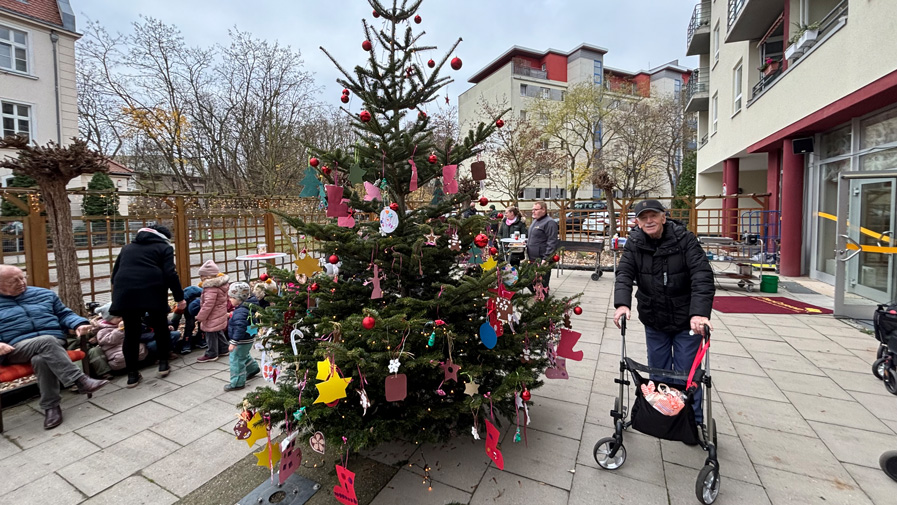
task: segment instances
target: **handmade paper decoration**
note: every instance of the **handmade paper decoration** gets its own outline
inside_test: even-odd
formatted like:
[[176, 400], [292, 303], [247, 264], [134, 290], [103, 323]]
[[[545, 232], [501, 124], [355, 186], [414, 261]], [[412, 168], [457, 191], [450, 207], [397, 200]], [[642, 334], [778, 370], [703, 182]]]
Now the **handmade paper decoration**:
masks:
[[382, 290], [380, 284], [385, 277], [380, 271], [378, 264], [374, 264], [372, 268], [373, 268], [373, 274], [372, 278], [364, 282], [364, 285], [372, 284], [373, 288], [371, 296], [371, 299], [379, 299], [383, 297]]
[[565, 380], [569, 378], [566, 368], [566, 359], [562, 357], [556, 357], [555, 360], [555, 366], [546, 369], [545, 374], [547, 378], [552, 379], [561, 379]]
[[386, 400], [392, 402], [405, 400], [407, 393], [407, 378], [405, 374], [388, 375], [385, 380], [385, 394]]
[[418, 171], [415, 163], [412, 158], [409, 162], [412, 169], [411, 177], [409, 187], [409, 191], [413, 192], [418, 189]]
[[457, 165], [447, 165], [443, 167], [443, 190], [445, 194], [457, 194], [459, 190], [458, 182], [456, 178], [457, 174]]
[[581, 337], [581, 333], [566, 329], [562, 329], [560, 342], [558, 344], [556, 354], [560, 357], [570, 359], [576, 361], [581, 361], [584, 355], [583, 351], [574, 351], [573, 348]]
[[496, 294], [496, 297], [494, 298], [495, 316], [498, 321], [509, 322], [513, 314], [513, 306], [510, 301], [516, 292], [505, 289], [504, 284], [499, 284], [497, 289], [490, 289], [489, 291]]
[[378, 186], [372, 183], [365, 181], [364, 184], [366, 194], [363, 200], [366, 201], [381, 200], [381, 192]]
[[309, 439], [309, 443], [312, 450], [321, 454], [325, 454], [325, 450], [326, 442], [325, 438], [322, 432], [316, 431]]
[[263, 350], [260, 359], [260, 365], [262, 376], [265, 381], [274, 383], [278, 372], [277, 368], [268, 352]]
[[233, 429], [234, 434], [238, 440], [245, 440], [250, 437], [252, 433], [245, 420], [243, 419], [238, 420]]
[[490, 256], [487, 260], [482, 263], [482, 267], [484, 271], [490, 271], [496, 268], [497, 264], [498, 264], [494, 256]]
[[518, 272], [515, 267], [511, 266], [510, 264], [506, 264], [502, 269], [502, 281], [506, 286], [510, 286], [514, 284], [518, 281], [519, 277]]
[[328, 202], [326, 216], [329, 217], [344, 217], [348, 216], [348, 206], [343, 198], [343, 187], [338, 185], [325, 185]]
[[333, 492], [334, 496], [338, 501], [344, 505], [357, 505], [358, 503], [354, 487], [355, 478], [355, 474], [342, 466], [336, 464], [336, 469], [339, 485], [333, 487]]
[[389, 234], [397, 229], [399, 222], [399, 218], [398, 213], [388, 208], [384, 208], [380, 213], [380, 229], [381, 233]]
[[351, 166], [349, 172], [348, 179], [351, 184], [355, 185], [363, 183], [363, 178], [365, 171], [356, 163]]
[[444, 381], [448, 381], [451, 380], [457, 382], [457, 374], [461, 367], [460, 365], [454, 364], [450, 357], [446, 362], [440, 362], [440, 368], [442, 368], [444, 373]]
[[536, 301], [543, 301], [548, 294], [549, 288], [545, 287], [541, 282], [541, 276], [533, 283], [533, 289]]
[[430, 233], [424, 235], [426, 240], [425, 245], [430, 246], [437, 246], [436, 242], [438, 238], [436, 234], [435, 235], [431, 229]]
[[476, 161], [471, 164], [471, 176], [474, 181], [480, 181], [486, 179], [486, 171], [485, 162], [481, 161]]
[[366, 410], [372, 405], [368, 397], [365, 389], [361, 389], [359, 390], [355, 390], [359, 393], [360, 399], [360, 404], [363, 409], [363, 416], [366, 415]]
[[388, 367], [389, 372], [394, 374], [398, 372], [400, 366], [400, 362], [398, 358], [395, 358], [390, 360]]
[[[355, 224], [354, 213], [351, 209], [347, 212], [347, 216], [339, 217], [337, 221], [338, 226], [348, 228], [354, 228]], [[349, 199], [342, 199], [343, 204], [348, 208]]]
[[300, 183], [304, 189], [300, 192], [299, 197], [317, 197], [319, 194], [319, 189], [321, 184], [317, 177], [317, 172], [314, 168], [308, 167], [304, 177]]
[[474, 264], [480, 264], [484, 263], [483, 254], [483, 250], [476, 246], [472, 244], [469, 251], [470, 257], [468, 262]]
[[449, 240], [449, 249], [453, 251], [461, 251], [461, 242], [459, 237], [457, 233], [453, 233]]
[[260, 413], [256, 412], [252, 418], [246, 423], [251, 433], [245, 440], [250, 447], [257, 441], [267, 437], [267, 427], [265, 423], [261, 423], [262, 419]]
[[295, 432], [287, 436], [281, 443], [280, 447], [282, 458], [280, 463], [280, 467], [278, 475], [280, 485], [283, 485], [290, 475], [292, 475], [301, 463], [302, 453], [301, 449], [296, 446], [296, 440], [298, 433]]
[[479, 386], [474, 382], [470, 381], [472, 382], [465, 383], [465, 394], [471, 396], [478, 394], [478, 390]]
[[499, 470], [503, 470], [504, 466], [503, 455], [498, 449], [499, 432], [489, 420], [485, 420], [486, 430], [486, 434], [485, 451], [487, 455], [496, 465]]
[[488, 322], [484, 322], [480, 327], [479, 331], [479, 335], [482, 342], [488, 349], [492, 349], [496, 345], [497, 341], [497, 335], [495, 330]]
[[269, 442], [262, 451], [253, 454], [257, 457], [257, 466], [264, 467], [272, 467], [278, 463], [282, 458], [280, 447], [278, 444], [273, 444]]
[[304, 257], [294, 260], [294, 262], [297, 266], [297, 274], [305, 275], [307, 277], [311, 277], [316, 273], [321, 271], [319, 260], [307, 253]]
[[333, 368], [329, 359], [325, 358], [324, 360], [317, 362], [317, 372], [316, 379], [322, 381], [327, 380], [330, 376]]
[[328, 404], [340, 399], [346, 397], [346, 389], [352, 378], [342, 378], [335, 370], [327, 381], [316, 384], [319, 394], [317, 399], [312, 403], [324, 403]]

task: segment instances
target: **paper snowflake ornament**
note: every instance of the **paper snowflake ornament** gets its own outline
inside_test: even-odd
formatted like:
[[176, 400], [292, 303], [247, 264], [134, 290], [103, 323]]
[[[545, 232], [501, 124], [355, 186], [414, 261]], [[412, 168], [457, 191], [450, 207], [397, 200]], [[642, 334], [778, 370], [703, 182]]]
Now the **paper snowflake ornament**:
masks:
[[399, 359], [397, 358], [395, 359], [391, 359], [389, 363], [388, 368], [389, 372], [394, 374], [397, 373], [401, 364]]

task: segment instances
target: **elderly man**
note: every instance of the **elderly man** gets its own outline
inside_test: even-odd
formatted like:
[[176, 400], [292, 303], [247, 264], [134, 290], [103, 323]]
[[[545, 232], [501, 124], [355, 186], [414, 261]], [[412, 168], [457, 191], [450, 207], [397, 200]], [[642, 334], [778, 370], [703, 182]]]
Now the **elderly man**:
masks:
[[47, 289], [27, 286], [23, 270], [13, 266], [3, 264], [0, 268], [0, 363], [31, 363], [37, 377], [41, 395], [40, 406], [45, 412], [44, 429], [51, 429], [62, 423], [62, 414], [60, 406], [60, 382], [67, 387], [76, 385], [80, 394], [93, 393], [109, 382], [104, 380], [95, 380], [87, 376], [72, 363], [64, 348], [67, 331], [74, 329], [79, 336], [88, 332], [90, 328], [89, 322], [65, 306], [54, 292]]
[[[537, 201], [533, 203], [531, 212], [532, 216], [532, 222], [529, 227], [526, 247], [527, 255], [530, 261], [539, 262], [544, 265], [548, 263], [558, 247], [559, 240], [558, 236], [559, 228], [557, 222], [547, 215], [547, 204], [543, 201]], [[542, 279], [542, 285], [548, 289], [551, 276], [551, 269], [546, 274]]]

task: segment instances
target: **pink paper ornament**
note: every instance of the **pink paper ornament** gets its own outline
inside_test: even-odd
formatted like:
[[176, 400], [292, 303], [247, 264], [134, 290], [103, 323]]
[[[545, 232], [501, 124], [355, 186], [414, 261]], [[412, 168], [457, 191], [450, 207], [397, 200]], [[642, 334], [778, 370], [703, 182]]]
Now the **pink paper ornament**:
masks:
[[499, 432], [492, 423], [485, 419], [486, 431], [485, 451], [487, 455], [496, 465], [499, 470], [504, 470], [504, 462], [502, 453], [498, 449]]
[[457, 194], [459, 190], [458, 182], [456, 178], [457, 174], [457, 165], [447, 165], [443, 167], [443, 189], [445, 194]]
[[545, 372], [546, 377], [550, 379], [560, 379], [565, 380], [569, 378], [569, 376], [566, 370], [566, 359], [562, 357], [557, 357], [555, 360], [555, 367], [547, 368]]
[[343, 187], [336, 185], [325, 185], [328, 204], [326, 216], [329, 217], [344, 217], [348, 216], [348, 205], [343, 202], [348, 200], [343, 200]]
[[581, 337], [581, 333], [566, 329], [561, 329], [561, 338], [556, 351], [557, 356], [577, 361], [581, 361], [584, 355], [583, 351], [574, 351], [573, 348]]
[[[350, 228], [354, 228], [355, 224], [354, 216], [351, 212], [347, 212], [347, 215], [343, 217], [338, 217], [337, 222], [338, 226], [343, 227]], [[348, 204], [349, 200], [344, 198], [342, 202], [348, 209]]]
[[416, 165], [413, 159], [409, 160], [412, 170], [411, 178], [409, 187], [409, 191], [416, 191], [418, 188], [418, 173]]
[[302, 456], [302, 450], [296, 446], [297, 433], [295, 432], [281, 443], [281, 450], [282, 458], [280, 462], [279, 478], [279, 482], [282, 486], [292, 473], [293, 474], [300, 464]]
[[365, 201], [381, 200], [381, 192], [379, 188], [375, 184], [365, 181], [364, 180], [364, 185], [366, 193], [364, 200]]
[[355, 478], [355, 474], [342, 466], [336, 465], [337, 476], [340, 484], [333, 488], [334, 497], [341, 503], [345, 505], [357, 505], [358, 503], [354, 487]]
[[404, 400], [407, 395], [407, 376], [404, 374], [394, 374], [386, 377], [385, 384], [385, 394], [386, 400], [391, 402]]

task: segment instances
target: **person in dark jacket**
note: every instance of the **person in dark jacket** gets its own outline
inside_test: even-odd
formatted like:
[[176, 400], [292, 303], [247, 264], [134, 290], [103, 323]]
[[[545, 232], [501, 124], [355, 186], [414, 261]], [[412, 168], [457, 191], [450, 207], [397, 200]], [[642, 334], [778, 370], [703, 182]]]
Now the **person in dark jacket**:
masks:
[[[170, 242], [171, 232], [164, 226], [154, 225], [139, 230], [132, 243], [124, 246], [116, 259], [111, 276], [112, 288], [112, 304], [109, 314], [122, 316], [125, 327], [124, 353], [128, 375], [127, 388], [134, 388], [142, 379], [138, 371], [141, 320], [145, 314], [152, 328], [168, 328], [167, 315], [169, 311], [168, 292], [172, 294], [179, 310], [186, 309], [183, 291], [174, 265], [173, 248]], [[170, 339], [167, 331], [156, 332], [155, 339], [159, 357], [158, 375], [165, 378], [170, 372], [168, 361], [170, 350]]]
[[65, 350], [66, 335], [69, 330], [75, 330], [79, 337], [89, 332], [91, 328], [90, 322], [66, 307], [55, 293], [47, 289], [27, 286], [24, 271], [12, 265], [0, 265], [0, 364], [30, 363], [36, 375], [40, 394], [40, 407], [45, 410], [44, 429], [52, 429], [62, 423], [60, 383], [68, 387], [77, 384], [77, 391], [82, 394], [93, 393], [109, 382], [105, 380], [95, 380], [89, 377], [73, 364]]
[[[549, 263], [558, 246], [559, 240], [558, 236], [559, 230], [557, 222], [548, 216], [546, 203], [542, 201], [535, 201], [532, 208], [532, 220], [528, 232], [526, 249], [529, 260], [543, 265]], [[551, 272], [550, 268], [542, 279], [542, 284], [545, 288], [549, 287]]]
[[[686, 371], [690, 370], [704, 334], [704, 324], [712, 328], [710, 319], [715, 288], [712, 269], [703, 250], [694, 235], [679, 222], [666, 219], [664, 206], [658, 200], [644, 200], [634, 207], [638, 224], [630, 233], [617, 269], [614, 292], [614, 322], [620, 328], [620, 318], [630, 319], [633, 282], [638, 281], [637, 293], [639, 319], [645, 326], [649, 367]], [[702, 422], [703, 414], [701, 407], [702, 392], [700, 388], [695, 395], [694, 408], [697, 422]], [[660, 376], [652, 380], [666, 380]]]
[[[517, 207], [511, 206], [505, 210], [504, 217], [498, 229], [498, 235], [500, 239], [505, 239], [514, 238], [515, 232], [522, 236], [527, 234], [527, 228]], [[510, 253], [508, 255], [508, 260], [510, 264], [515, 266], [519, 265], [524, 257], [524, 253], [522, 249], [518, 248], [513, 252], [509, 251], [508, 243], [502, 242], [503, 248]]]
[[243, 389], [247, 380], [252, 378], [260, 372], [259, 365], [250, 354], [256, 331], [249, 331], [250, 327], [255, 328], [250, 318], [257, 319], [255, 313], [258, 309], [258, 299], [250, 295], [250, 286], [244, 282], [237, 282], [230, 285], [228, 292], [228, 296], [231, 303], [235, 307], [229, 318], [228, 324], [230, 379], [230, 383], [224, 386], [224, 391], [230, 391]]

